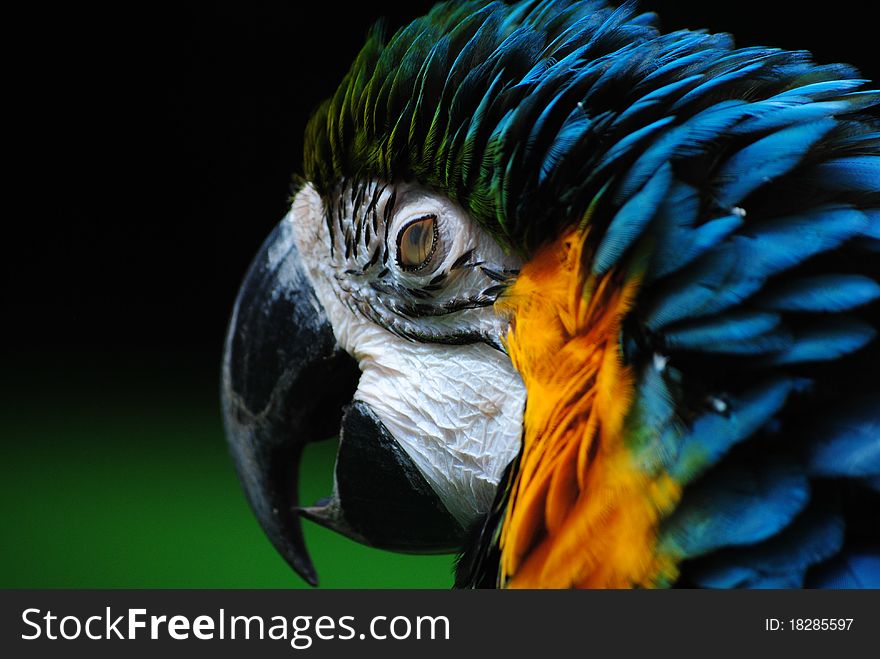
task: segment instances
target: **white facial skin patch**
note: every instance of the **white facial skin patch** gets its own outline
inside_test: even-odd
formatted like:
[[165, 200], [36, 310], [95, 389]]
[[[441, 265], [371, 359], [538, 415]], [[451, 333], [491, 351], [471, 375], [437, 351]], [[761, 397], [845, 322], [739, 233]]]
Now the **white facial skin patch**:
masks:
[[[402, 307], [394, 292], [424, 286], [437, 293], [431, 298], [449, 307], [483, 290], [486, 267], [493, 273], [512, 270], [520, 264], [509, 256], [460, 209], [447, 199], [415, 186], [397, 186], [393, 215], [377, 223], [372, 240], [382, 235], [389, 254], [381, 266], [382, 286], [375, 285], [375, 279], [358, 278], [355, 257], [333, 243], [322, 199], [311, 185], [306, 185], [297, 195], [285, 221], [292, 223], [296, 245], [317, 297], [331, 323], [339, 345], [358, 361], [362, 373], [355, 398], [370, 405], [458, 522], [466, 527], [490, 508], [502, 472], [519, 450], [526, 388], [506, 354], [481, 341], [462, 345], [419, 341], [379, 324], [384, 318], [367, 302], [374, 298], [392, 327]], [[437, 218], [437, 242], [433, 261], [420, 272], [405, 272], [396, 261], [396, 235], [411, 219], [429, 215]], [[436, 333], [448, 328], [450, 335], [464, 330], [499, 340], [507, 326], [494, 312], [490, 303], [442, 315], [426, 313], [424, 321]], [[374, 208], [390, 202], [391, 189], [374, 195]], [[423, 318], [408, 317], [406, 327], [418, 329]], [[476, 265], [471, 268], [457, 268], [465, 258]], [[442, 287], [431, 282], [444, 272]], [[372, 247], [366, 239], [363, 252]]]

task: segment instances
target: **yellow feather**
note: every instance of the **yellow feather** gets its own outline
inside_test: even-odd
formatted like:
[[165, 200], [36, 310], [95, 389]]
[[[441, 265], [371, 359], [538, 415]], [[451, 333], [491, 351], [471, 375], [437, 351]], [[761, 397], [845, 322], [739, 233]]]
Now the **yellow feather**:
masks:
[[636, 466], [624, 443], [623, 430], [634, 397], [634, 376], [623, 363], [619, 341], [622, 321], [631, 308], [639, 290], [640, 277], [613, 271], [596, 279], [585, 265], [586, 231], [574, 229], [540, 251], [523, 269], [515, 283], [496, 305], [512, 321], [505, 345], [528, 390], [524, 421], [524, 438], [519, 470], [513, 484], [500, 535], [500, 584], [512, 588], [626, 587], [654, 585], [677, 570], [672, 559], [655, 556], [656, 528], [662, 514], [672, 508], [680, 496], [680, 487], [665, 474], [647, 475]]

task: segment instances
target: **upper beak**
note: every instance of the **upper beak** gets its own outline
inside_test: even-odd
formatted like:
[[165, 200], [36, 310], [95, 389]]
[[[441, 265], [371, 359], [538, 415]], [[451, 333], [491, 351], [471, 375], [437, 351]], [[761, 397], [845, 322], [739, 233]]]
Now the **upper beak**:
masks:
[[227, 437], [239, 477], [253, 510], [270, 540], [295, 571], [311, 584], [317, 585], [317, 576], [304, 544], [300, 521], [295, 510], [298, 503], [298, 466], [305, 443], [334, 436], [339, 419], [335, 413], [353, 394], [360, 374], [355, 361], [337, 347], [332, 328], [314, 295], [301, 265], [290, 225], [283, 221], [273, 230], [251, 264], [236, 299], [226, 339], [222, 370], [222, 405]]
[[[274, 546], [297, 573], [314, 586], [318, 579], [303, 538], [300, 515], [364, 543], [388, 549], [415, 552], [449, 551], [457, 547], [464, 532], [367, 403], [350, 404], [361, 374], [355, 361], [338, 346], [332, 327], [311, 286], [294, 239], [290, 215], [273, 230], [252, 262], [237, 296], [225, 342], [221, 391], [225, 430], [238, 475], [254, 513]], [[298, 498], [298, 467], [305, 444], [338, 434], [340, 438], [332, 497], [315, 506], [301, 509]]]

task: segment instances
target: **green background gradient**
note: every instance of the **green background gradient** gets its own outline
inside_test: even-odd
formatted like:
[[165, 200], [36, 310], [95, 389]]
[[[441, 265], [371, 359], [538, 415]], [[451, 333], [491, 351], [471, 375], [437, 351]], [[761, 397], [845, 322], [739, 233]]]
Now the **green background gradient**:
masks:
[[[0, 482], [0, 512], [5, 530], [0, 549], [0, 588], [75, 587], [307, 588], [269, 544], [248, 507], [228, 455], [220, 421], [216, 381], [169, 372], [181, 364], [171, 363], [163, 373], [146, 364], [130, 364], [124, 369], [91, 366], [89, 377], [52, 383], [53, 372], [30, 373], [32, 383], [6, 395], [0, 426], [4, 439], [4, 474]], [[452, 556], [405, 556], [362, 546], [306, 521], [305, 535], [323, 587], [451, 587]], [[310, 503], [330, 493], [335, 444], [333, 440], [310, 445], [302, 465], [301, 500]]]

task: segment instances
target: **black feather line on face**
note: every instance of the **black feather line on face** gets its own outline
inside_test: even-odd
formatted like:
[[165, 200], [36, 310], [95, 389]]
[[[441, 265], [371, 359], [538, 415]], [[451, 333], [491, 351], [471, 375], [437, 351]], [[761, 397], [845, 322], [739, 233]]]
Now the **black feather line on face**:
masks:
[[362, 236], [364, 223], [362, 220], [355, 220], [355, 231], [353, 243], [354, 247], [353, 253], [355, 258], [358, 258], [359, 247], [361, 243]]
[[473, 255], [474, 249], [468, 250], [455, 260], [455, 262], [450, 266], [449, 270], [451, 271], [464, 268]]
[[370, 269], [378, 262], [382, 252], [382, 245], [378, 244], [375, 248], [372, 255], [364, 267], [365, 272]]
[[350, 229], [346, 228], [345, 233], [345, 259], [350, 260], [352, 255], [353, 247], [353, 242], [351, 233]]
[[336, 206], [336, 211], [337, 221], [339, 228], [340, 233], [344, 233], [346, 229], [345, 225], [344, 210], [344, 204], [340, 202]]
[[505, 282], [509, 280], [509, 277], [502, 273], [486, 267], [484, 266], [480, 266], [480, 270], [487, 276], [491, 279], [498, 282]]
[[501, 293], [508, 287], [505, 285], [497, 285], [491, 287], [484, 290], [481, 295], [488, 298], [492, 298], [494, 303], [494, 299]]
[[387, 185], [382, 185], [381, 187], [377, 186], [373, 186], [373, 193], [371, 200], [366, 209], [364, 215], [368, 216], [372, 214], [373, 218], [373, 228], [374, 232], [377, 231], [377, 225], [376, 208], [379, 200]]
[[402, 305], [397, 309], [401, 313], [412, 318], [427, 317], [435, 317], [447, 315], [467, 310], [482, 308], [490, 306], [494, 304], [494, 300], [481, 297], [474, 297], [472, 298], [455, 299], [444, 303], [440, 306], [434, 306], [423, 304]]
[[397, 196], [397, 190], [393, 188], [391, 193], [383, 211], [383, 220], [385, 228], [385, 234], [384, 239], [386, 250], [388, 250], [388, 243], [391, 221], [393, 217]]
[[330, 256], [332, 260], [335, 256], [335, 247], [336, 237], [333, 224], [332, 215], [333, 215], [332, 210], [328, 209], [324, 216], [325, 224], [327, 228], [329, 237], [330, 247]]

